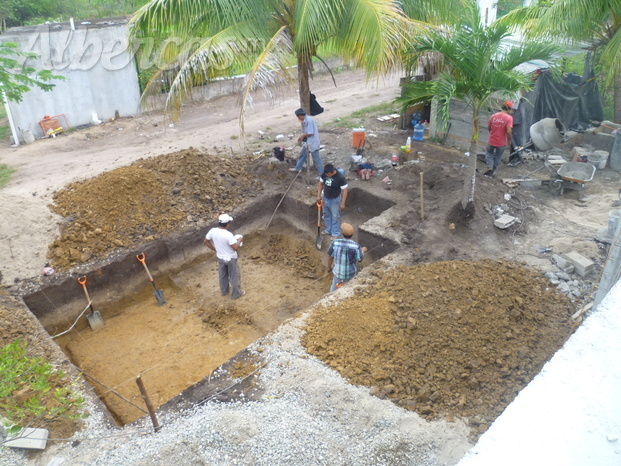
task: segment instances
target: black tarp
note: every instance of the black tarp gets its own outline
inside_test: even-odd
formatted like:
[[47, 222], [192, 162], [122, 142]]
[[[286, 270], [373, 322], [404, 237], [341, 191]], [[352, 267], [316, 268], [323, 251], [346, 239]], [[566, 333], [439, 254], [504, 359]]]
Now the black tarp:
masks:
[[533, 89], [520, 100], [518, 107], [514, 113], [514, 119], [513, 142], [514, 146], [524, 146], [530, 139], [530, 126], [544, 118], [558, 118], [568, 130], [583, 132], [590, 126], [592, 121], [602, 121], [604, 117], [598, 86], [590, 67], [589, 58], [585, 64], [585, 74], [581, 77], [572, 73], [563, 76], [561, 80], [555, 79], [553, 73], [549, 71], [541, 72]]

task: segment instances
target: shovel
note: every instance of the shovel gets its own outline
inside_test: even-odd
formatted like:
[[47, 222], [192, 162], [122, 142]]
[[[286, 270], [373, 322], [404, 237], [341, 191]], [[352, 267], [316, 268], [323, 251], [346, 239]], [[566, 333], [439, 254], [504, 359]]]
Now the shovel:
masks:
[[317, 224], [318, 222], [318, 228], [316, 240], [316, 247], [319, 251], [322, 247], [321, 226], [321, 208], [322, 206], [321, 201], [317, 201], [318, 215], [318, 219]]
[[104, 326], [104, 322], [99, 311], [95, 311], [92, 305], [92, 302], [86, 287], [86, 276], [78, 278], [78, 282], [83, 288], [91, 312], [87, 315], [87, 319], [90, 327], [92, 331], [96, 331]]
[[146, 264], [146, 257], [144, 253], [142, 253], [136, 256], [137, 260], [141, 262], [145, 269], [149, 277], [151, 283], [154, 289], [155, 290], [153, 294], [157, 301], [158, 305], [162, 306], [166, 304], [166, 301], [164, 297], [163, 291], [158, 289], [155, 284], [154, 280]]

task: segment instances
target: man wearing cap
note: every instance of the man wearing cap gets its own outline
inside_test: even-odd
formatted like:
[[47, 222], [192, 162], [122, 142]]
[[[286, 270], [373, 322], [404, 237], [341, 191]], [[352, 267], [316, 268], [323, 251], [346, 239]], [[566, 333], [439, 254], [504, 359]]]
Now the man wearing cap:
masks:
[[291, 168], [288, 170], [295, 172], [300, 172], [303, 168], [308, 156], [308, 152], [310, 152], [313, 158], [314, 163], [320, 177], [323, 172], [323, 166], [319, 152], [320, 148], [320, 142], [318, 129], [314, 120], [310, 115], [307, 115], [304, 109], [298, 108], [295, 112], [295, 114], [302, 125], [302, 133], [299, 137], [297, 142], [301, 145], [304, 140], [307, 143], [303, 146], [297, 161], [295, 168]]
[[485, 156], [488, 170], [484, 174], [488, 176], [493, 176], [499, 165], [506, 146], [511, 144], [513, 122], [513, 118], [510, 113], [513, 107], [512, 101], [505, 101], [501, 107], [502, 111], [496, 113], [491, 116], [488, 122], [489, 138]]
[[354, 227], [346, 222], [341, 225], [342, 234], [344, 238], [334, 240], [331, 244], [328, 250], [329, 259], [328, 260], [328, 268], [333, 274], [333, 279], [330, 291], [334, 291], [344, 283], [349, 281], [356, 276], [358, 271], [357, 262], [362, 261], [364, 255], [367, 251], [367, 247], [362, 247], [357, 243], [351, 239], [354, 233]]
[[327, 164], [324, 168], [323, 172], [320, 177], [317, 194], [317, 202], [322, 204], [324, 215], [324, 220], [326, 227], [323, 233], [331, 235], [332, 239], [336, 239], [341, 233], [341, 212], [345, 207], [348, 186], [345, 178], [342, 173], [337, 170], [333, 164]]
[[237, 299], [246, 293], [240, 289], [240, 272], [237, 252], [241, 246], [243, 239], [242, 235], [234, 235], [228, 230], [230, 222], [234, 219], [230, 215], [223, 213], [218, 216], [218, 227], [210, 229], [205, 238], [204, 244], [211, 249], [216, 252], [217, 258], [219, 277], [219, 285], [223, 296], [227, 295], [232, 288], [232, 299]]

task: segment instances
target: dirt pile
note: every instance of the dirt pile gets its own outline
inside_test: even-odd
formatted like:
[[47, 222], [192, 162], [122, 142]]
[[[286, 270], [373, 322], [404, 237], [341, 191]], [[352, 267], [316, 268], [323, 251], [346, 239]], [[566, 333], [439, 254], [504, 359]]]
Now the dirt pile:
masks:
[[386, 398], [429, 419], [459, 417], [468, 419], [475, 435], [484, 432], [524, 386], [538, 373], [545, 362], [562, 346], [573, 330], [570, 318], [573, 309], [568, 299], [556, 292], [545, 278], [533, 271], [512, 263], [485, 260], [477, 262], [455, 261], [424, 264], [387, 271], [376, 270], [367, 287], [357, 287], [355, 296], [332, 308], [325, 308], [315, 313], [310, 320], [303, 341], [309, 352], [319, 357], [353, 383], [372, 387], [372, 394]]
[[52, 210], [66, 218], [61, 228], [61, 237], [50, 245], [48, 257], [55, 268], [64, 268], [94, 258], [100, 258], [111, 253], [114, 249], [133, 246], [153, 239], [214, 215], [219, 211], [230, 211], [261, 191], [261, 184], [249, 169], [252, 159], [245, 157], [216, 156], [191, 148], [185, 150], [149, 159], [141, 160], [130, 165], [107, 172], [93, 179], [72, 184], [55, 194]]
[[269, 251], [269, 254], [255, 255], [251, 256], [252, 259], [259, 259], [269, 264], [276, 265], [291, 270], [297, 277], [312, 279], [317, 279], [327, 274], [325, 268], [313, 246], [308, 241], [285, 234], [272, 234], [265, 243], [265, 251]]

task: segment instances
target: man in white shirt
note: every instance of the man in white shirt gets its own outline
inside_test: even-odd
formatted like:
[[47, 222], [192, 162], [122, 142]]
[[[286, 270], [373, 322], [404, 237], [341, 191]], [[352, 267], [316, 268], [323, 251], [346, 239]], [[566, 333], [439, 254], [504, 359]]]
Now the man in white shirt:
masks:
[[246, 293], [240, 289], [240, 272], [237, 252], [241, 246], [243, 239], [242, 235], [234, 235], [228, 230], [230, 223], [233, 219], [230, 215], [224, 213], [218, 216], [218, 227], [210, 229], [205, 238], [204, 244], [211, 249], [216, 252], [219, 275], [219, 285], [223, 296], [227, 295], [232, 288], [232, 299], [237, 299]]

